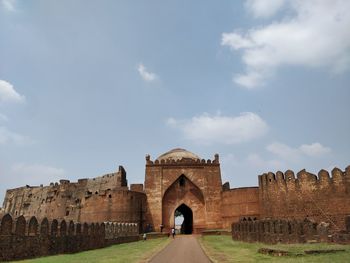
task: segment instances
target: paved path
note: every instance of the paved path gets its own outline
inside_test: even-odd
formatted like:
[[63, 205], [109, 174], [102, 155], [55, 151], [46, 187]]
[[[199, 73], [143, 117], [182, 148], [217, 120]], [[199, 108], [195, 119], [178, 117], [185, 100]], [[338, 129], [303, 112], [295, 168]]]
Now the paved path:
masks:
[[157, 255], [151, 259], [150, 263], [208, 263], [212, 262], [208, 258], [204, 253], [196, 238], [190, 235], [182, 236], [176, 236], [174, 240], [161, 251]]

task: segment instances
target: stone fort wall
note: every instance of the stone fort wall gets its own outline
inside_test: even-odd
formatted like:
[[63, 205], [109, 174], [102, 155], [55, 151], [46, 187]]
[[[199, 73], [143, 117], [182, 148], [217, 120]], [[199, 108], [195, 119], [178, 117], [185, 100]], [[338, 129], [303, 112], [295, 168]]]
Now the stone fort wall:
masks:
[[36, 257], [41, 256], [65, 253], [71, 253], [108, 246], [108, 245], [135, 241], [139, 239], [137, 223], [78, 223], [72, 221], [58, 220], [49, 220], [45, 218], [40, 221], [35, 217], [32, 217], [27, 221], [24, 216], [13, 219], [8, 213], [0, 219], [0, 261], [5, 261]]
[[258, 187], [246, 187], [230, 189], [229, 190], [229, 185], [227, 185], [228, 188], [224, 188], [222, 194], [221, 212], [222, 220], [222, 228], [226, 229], [230, 229], [232, 223], [237, 222], [244, 217], [259, 218], [260, 214], [259, 199], [259, 191]]
[[[317, 176], [304, 170], [300, 171], [296, 175], [291, 171], [273, 173], [269, 172], [259, 176], [259, 187], [247, 187], [230, 189], [228, 182], [222, 185], [219, 158], [216, 154], [214, 160], [194, 160], [190, 159], [151, 161], [149, 156], [146, 157], [145, 189], [142, 184], [133, 184], [128, 189], [125, 169], [121, 165], [117, 172], [90, 179], [81, 179], [76, 182], [65, 180], [45, 186], [27, 186], [8, 190], [0, 214], [10, 213], [14, 218], [23, 215], [27, 221], [34, 216], [38, 219], [59, 220], [90, 223], [110, 221], [138, 223], [140, 232], [146, 230], [149, 225], [153, 230], [160, 231], [160, 224], [166, 232], [172, 227], [174, 211], [179, 205], [184, 204], [191, 208], [194, 215], [193, 220], [193, 232], [200, 232], [205, 229], [230, 228], [232, 222], [237, 222], [244, 217], [263, 219], [303, 220], [307, 218], [316, 222], [329, 222], [331, 229], [338, 230], [345, 229], [345, 217], [350, 214], [350, 165], [343, 171], [337, 168], [333, 169], [331, 177], [326, 170], [321, 170]], [[184, 177], [184, 183], [180, 183], [180, 177]]]
[[350, 216], [343, 219], [346, 223], [346, 229], [339, 231], [332, 231], [327, 223], [318, 223], [308, 220], [310, 219], [298, 220], [278, 220], [272, 219], [258, 220], [244, 219], [232, 224], [232, 239], [248, 242], [260, 242], [273, 244], [280, 243], [304, 243], [308, 241], [346, 243], [350, 243]]
[[332, 171], [332, 177], [330, 177], [327, 171], [321, 170], [318, 174], [318, 178], [316, 175], [309, 173], [304, 170], [298, 172], [296, 178], [293, 171], [287, 170], [284, 175], [282, 172], [262, 174], [259, 179], [260, 218], [288, 219], [286, 220], [297, 219], [302, 220], [305, 218], [319, 222], [329, 222], [334, 230], [340, 230], [345, 229], [345, 217], [350, 214], [350, 165], [344, 171], [334, 167]]
[[51, 183], [50, 186], [28, 186], [7, 190], [3, 206], [3, 213], [9, 213], [15, 217], [22, 215], [27, 219], [33, 216], [39, 219], [43, 218], [80, 222], [102, 222], [106, 221], [127, 222], [137, 222], [141, 228], [146, 207], [146, 198], [145, 194], [139, 191], [129, 191], [127, 185], [125, 169], [120, 165], [118, 172], [109, 174], [91, 179], [79, 179], [78, 182], [71, 182], [67, 180], [62, 180], [58, 183]]

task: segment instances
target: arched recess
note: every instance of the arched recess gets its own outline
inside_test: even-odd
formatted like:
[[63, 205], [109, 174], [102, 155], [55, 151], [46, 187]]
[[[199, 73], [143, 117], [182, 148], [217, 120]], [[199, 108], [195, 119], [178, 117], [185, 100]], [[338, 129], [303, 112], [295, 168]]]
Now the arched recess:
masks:
[[13, 220], [10, 214], [7, 214], [3, 216], [0, 223], [1, 223], [0, 228], [0, 235], [11, 235], [12, 231], [13, 224]]
[[174, 210], [179, 212], [183, 215], [184, 219], [183, 222], [181, 226], [180, 233], [183, 234], [192, 234], [193, 230], [193, 213], [191, 209], [186, 205], [184, 204], [182, 204]]
[[51, 236], [52, 236], [56, 237], [58, 234], [58, 221], [55, 219], [54, 219], [51, 224], [51, 232], [50, 230]]
[[162, 203], [162, 223], [165, 230], [169, 230], [171, 228], [175, 226], [174, 215], [175, 211], [180, 205], [185, 204], [192, 211], [193, 215], [193, 232], [199, 232], [195, 231], [205, 227], [205, 203], [204, 196], [200, 188], [196, 185], [182, 173], [168, 188], [165, 192], [163, 196]]
[[26, 221], [24, 216], [22, 215], [16, 219], [16, 226], [15, 231], [16, 235], [23, 236], [25, 235], [26, 225]]
[[49, 222], [47, 218], [45, 217], [41, 222], [40, 230], [40, 234], [43, 236], [47, 236], [49, 233]]
[[35, 216], [32, 216], [29, 222], [28, 229], [28, 235], [31, 236], [36, 236], [38, 233], [38, 225], [39, 227], [38, 221]]

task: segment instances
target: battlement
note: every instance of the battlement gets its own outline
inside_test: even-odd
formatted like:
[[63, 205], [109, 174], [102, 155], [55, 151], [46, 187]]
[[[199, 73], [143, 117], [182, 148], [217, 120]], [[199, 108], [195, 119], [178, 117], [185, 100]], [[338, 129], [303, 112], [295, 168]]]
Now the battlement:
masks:
[[[253, 220], [244, 218], [243, 220], [232, 224], [232, 239], [248, 242], [260, 242], [273, 244], [280, 243], [304, 243], [310, 240], [315, 240], [318, 242], [350, 243], [350, 237], [348, 229], [337, 232], [332, 232], [329, 224], [323, 222], [317, 223], [306, 218], [302, 220], [281, 220], [273, 219]], [[346, 221], [350, 219], [350, 217], [346, 217]]]
[[267, 218], [273, 218], [288, 219], [295, 218], [300, 219], [305, 218], [310, 218], [318, 222], [328, 222], [331, 228], [340, 229], [345, 225], [344, 219], [346, 215], [350, 214], [350, 165], [343, 171], [337, 167], [333, 169], [330, 176], [329, 172], [323, 169], [319, 171], [317, 175], [308, 172], [304, 169], [300, 171], [295, 175], [293, 171], [289, 170], [283, 173], [279, 171], [275, 174], [271, 172], [259, 176], [259, 195], [261, 216]]
[[108, 245], [126, 242], [135, 241], [139, 239], [138, 223], [113, 222], [95, 223], [76, 223], [72, 221], [58, 220], [57, 219], [49, 220], [45, 218], [40, 221], [34, 216], [27, 221], [24, 216], [13, 218], [10, 214], [6, 214], [0, 218], [0, 261], [16, 260], [21, 259], [47, 255], [66, 253], [72, 253], [92, 249], [104, 247]]
[[280, 171], [277, 171], [276, 174], [270, 172], [259, 175], [259, 186], [262, 190], [269, 187], [273, 185], [286, 185], [288, 190], [291, 185], [302, 188], [306, 186], [310, 187], [310, 185], [325, 187], [332, 185], [330, 184], [337, 185], [345, 184], [350, 182], [350, 165], [343, 171], [338, 168], [334, 168], [331, 172], [332, 178], [327, 171], [323, 169], [318, 172], [318, 176], [314, 174], [308, 172], [304, 169], [298, 172], [296, 178], [293, 171], [288, 170], [284, 173]]
[[164, 160], [164, 159], [159, 160], [157, 159], [153, 161], [150, 159], [150, 155], [146, 155], [146, 166], [182, 166], [186, 165], [199, 166], [219, 166], [220, 164], [219, 159], [219, 155], [215, 153], [214, 159], [210, 159], [204, 160], [206, 159], [200, 159], [184, 158], [176, 160], [172, 159], [168, 159]]

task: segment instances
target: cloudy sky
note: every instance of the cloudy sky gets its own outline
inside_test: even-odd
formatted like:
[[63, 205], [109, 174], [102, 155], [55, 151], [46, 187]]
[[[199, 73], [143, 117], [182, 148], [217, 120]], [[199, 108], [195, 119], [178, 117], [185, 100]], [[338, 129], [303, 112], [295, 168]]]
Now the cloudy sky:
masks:
[[0, 0], [0, 199], [4, 197], [5, 189], [25, 185], [47, 184], [65, 178], [75, 181], [79, 178], [92, 177], [115, 171], [120, 164], [127, 170], [129, 183], [144, 182], [145, 155], [150, 154], [152, 159], [175, 147], [185, 148], [206, 159], [220, 153], [223, 181], [229, 181], [232, 187], [257, 185], [257, 176], [263, 172], [292, 169], [296, 172], [304, 168], [316, 174], [321, 167], [329, 170], [336, 166], [343, 169], [350, 164], [350, 0], [308, 0], [186, 1], [108, 1]]

